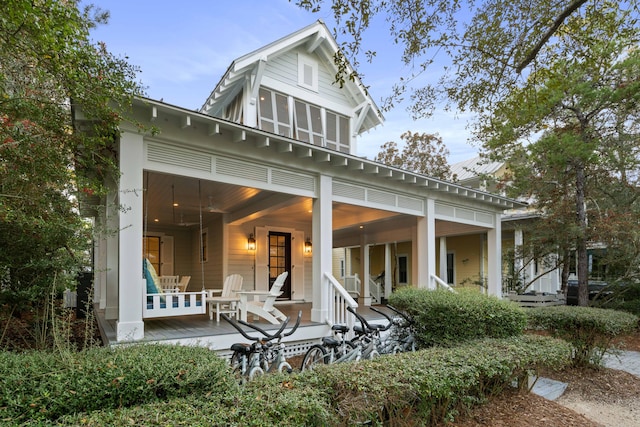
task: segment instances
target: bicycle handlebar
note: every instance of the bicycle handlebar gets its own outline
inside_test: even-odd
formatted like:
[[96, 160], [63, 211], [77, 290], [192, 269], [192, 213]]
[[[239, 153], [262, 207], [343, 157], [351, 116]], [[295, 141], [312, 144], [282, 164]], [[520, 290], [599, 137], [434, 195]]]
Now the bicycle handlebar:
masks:
[[[286, 327], [290, 319], [288, 316], [287, 317], [279, 329], [275, 334], [270, 334], [265, 331], [261, 328], [255, 325], [250, 324], [239, 319], [237, 322], [249, 327], [263, 334], [265, 338], [269, 341], [279, 337], [282, 332]], [[253, 341], [260, 341], [264, 337], [253, 337], [249, 335], [234, 321], [229, 318], [225, 313], [221, 313], [221, 317], [233, 326], [239, 332], [246, 338]]]
[[408, 322], [411, 324], [415, 323], [414, 322], [413, 318], [409, 317], [408, 315], [392, 306], [387, 304], [386, 307], [390, 309], [401, 316], [402, 317]]
[[392, 322], [392, 319], [385, 313], [380, 310], [375, 308], [372, 306], [369, 307], [369, 308], [374, 311], [382, 315], [390, 322]]
[[297, 329], [300, 323], [302, 315], [302, 310], [299, 310], [299, 311], [296, 322], [292, 329], [288, 332], [283, 334], [282, 336], [285, 337], [292, 335]]
[[384, 328], [372, 328], [365, 318], [356, 312], [352, 307], [348, 306], [347, 305], [347, 310], [351, 312], [358, 319], [362, 325], [363, 329], [363, 331], [368, 332], [375, 332], [376, 330], [385, 331], [389, 329], [391, 325], [391, 323], [387, 324]]

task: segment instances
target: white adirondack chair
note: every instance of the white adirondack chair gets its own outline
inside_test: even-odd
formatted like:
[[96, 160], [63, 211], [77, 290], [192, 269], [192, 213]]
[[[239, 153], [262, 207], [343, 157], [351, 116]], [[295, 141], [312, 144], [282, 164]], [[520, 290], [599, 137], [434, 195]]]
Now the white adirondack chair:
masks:
[[242, 290], [243, 278], [240, 274], [234, 274], [227, 276], [223, 284], [222, 292], [220, 296], [213, 296], [211, 292], [210, 296], [205, 299], [209, 305], [210, 319], [213, 320], [213, 312], [216, 312], [216, 321], [220, 322], [220, 313], [224, 313], [233, 316], [237, 318], [237, 313], [239, 298], [236, 292]]
[[288, 272], [283, 272], [276, 278], [265, 300], [266, 301], [247, 301], [246, 308], [247, 313], [253, 313], [253, 314], [263, 318], [273, 324], [277, 324], [286, 319], [286, 316], [281, 311], [274, 307], [274, 303], [276, 300], [282, 293], [281, 289], [288, 275]]

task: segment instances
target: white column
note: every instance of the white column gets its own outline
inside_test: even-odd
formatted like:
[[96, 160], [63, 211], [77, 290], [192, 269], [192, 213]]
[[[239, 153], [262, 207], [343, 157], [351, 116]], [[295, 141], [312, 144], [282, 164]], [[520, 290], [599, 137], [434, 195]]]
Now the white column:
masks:
[[105, 318], [109, 320], [117, 320], [119, 315], [118, 305], [119, 303], [119, 269], [118, 265], [119, 259], [119, 242], [117, 230], [119, 230], [119, 220], [118, 197], [117, 199], [118, 190], [115, 183], [109, 183], [109, 190], [107, 195], [106, 210], [107, 237], [106, 238], [106, 297]]
[[514, 269], [517, 275], [517, 279], [523, 282], [526, 278], [526, 274], [523, 270], [523, 255], [522, 251], [523, 243], [523, 230], [518, 228], [514, 230]]
[[328, 290], [329, 283], [325, 277], [325, 273], [332, 273], [332, 181], [331, 177], [321, 175], [318, 179], [318, 197], [313, 200], [312, 215], [313, 267], [312, 266], [313, 278], [313, 295], [311, 315], [311, 320], [315, 322], [325, 322], [327, 318], [329, 305]]
[[494, 222], [495, 226], [487, 232], [488, 260], [487, 278], [488, 294], [500, 297], [502, 297], [502, 269], [501, 230], [501, 214], [496, 212]]
[[363, 268], [362, 283], [363, 290], [361, 295], [362, 301], [361, 301], [364, 306], [371, 306], [370, 285], [371, 276], [370, 273], [370, 244], [362, 244], [361, 247], [363, 260], [362, 264]]
[[416, 230], [416, 241], [413, 267], [417, 272], [413, 275], [417, 280], [414, 284], [421, 288], [426, 288], [433, 289], [435, 285], [431, 279], [431, 275], [435, 275], [436, 269], [436, 262], [435, 255], [436, 251], [435, 244], [435, 202], [431, 199], [426, 199], [426, 216], [417, 219]]
[[393, 270], [393, 266], [392, 261], [396, 261], [392, 257], [391, 244], [387, 243], [385, 246], [385, 271], [384, 284], [385, 282], [384, 295], [387, 300], [392, 292], [393, 281], [392, 278]]
[[439, 239], [439, 277], [444, 283], [448, 283], [447, 278], [447, 242], [446, 237], [442, 236]]
[[143, 339], [144, 334], [144, 324], [142, 318], [143, 294], [147, 285], [143, 277], [142, 261], [143, 241], [143, 166], [143, 135], [123, 132], [120, 139], [119, 152], [121, 176], [119, 182], [119, 201], [122, 208], [119, 214], [119, 272], [118, 276], [119, 288], [119, 314], [116, 333], [118, 341], [131, 341]]

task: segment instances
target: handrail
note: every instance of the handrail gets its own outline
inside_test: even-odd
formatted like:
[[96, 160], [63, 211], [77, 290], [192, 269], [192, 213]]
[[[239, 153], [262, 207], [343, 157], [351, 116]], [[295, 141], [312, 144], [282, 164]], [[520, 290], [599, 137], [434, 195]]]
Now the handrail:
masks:
[[433, 275], [432, 274], [432, 278], [435, 280], [436, 284], [445, 289], [450, 291], [454, 293], [457, 293], [457, 291], [450, 286], [437, 276]]
[[376, 303], [380, 303], [383, 295], [382, 284], [378, 282], [371, 278], [369, 278], [369, 293]]
[[330, 272], [326, 272], [324, 275], [328, 283], [328, 310], [326, 322], [331, 326], [335, 324], [346, 324], [352, 331], [354, 324], [353, 316], [348, 316], [347, 306], [354, 309], [358, 307], [358, 304], [342, 285], [336, 280]]

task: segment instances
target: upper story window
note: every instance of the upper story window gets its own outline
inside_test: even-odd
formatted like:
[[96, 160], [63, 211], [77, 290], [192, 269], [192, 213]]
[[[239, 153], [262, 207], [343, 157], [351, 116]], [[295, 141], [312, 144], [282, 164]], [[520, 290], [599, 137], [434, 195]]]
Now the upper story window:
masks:
[[318, 92], [318, 64], [316, 60], [309, 56], [299, 53], [298, 56], [298, 85], [305, 88]]
[[280, 135], [290, 137], [292, 136], [291, 131], [292, 130], [288, 104], [288, 97], [284, 95], [265, 89], [261, 88], [259, 92], [259, 103], [258, 107], [259, 127], [260, 129]]
[[269, 132], [293, 138], [319, 146], [325, 147], [345, 153], [350, 153], [350, 125], [349, 118], [317, 106], [264, 88], [259, 89], [258, 120], [259, 128]]

